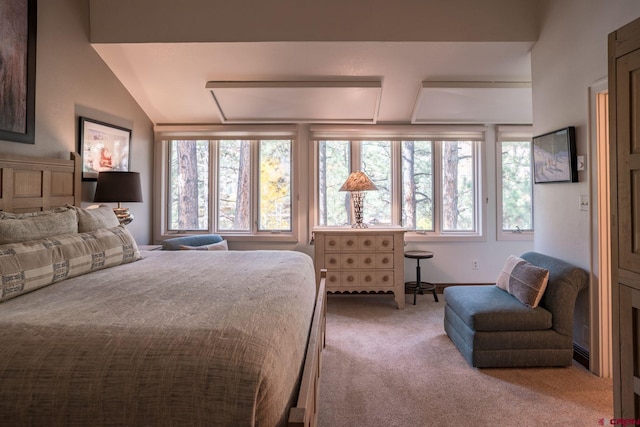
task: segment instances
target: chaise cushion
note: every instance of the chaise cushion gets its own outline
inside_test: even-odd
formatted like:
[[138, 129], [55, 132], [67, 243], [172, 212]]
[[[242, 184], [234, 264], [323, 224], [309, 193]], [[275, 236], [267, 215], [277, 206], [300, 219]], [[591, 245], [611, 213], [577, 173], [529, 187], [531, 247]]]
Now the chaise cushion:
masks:
[[550, 329], [552, 325], [552, 314], [542, 307], [532, 309], [524, 305], [507, 292], [493, 285], [483, 285], [481, 286], [451, 286], [444, 289], [444, 296], [446, 303], [462, 321], [472, 329], [478, 331], [526, 331]]

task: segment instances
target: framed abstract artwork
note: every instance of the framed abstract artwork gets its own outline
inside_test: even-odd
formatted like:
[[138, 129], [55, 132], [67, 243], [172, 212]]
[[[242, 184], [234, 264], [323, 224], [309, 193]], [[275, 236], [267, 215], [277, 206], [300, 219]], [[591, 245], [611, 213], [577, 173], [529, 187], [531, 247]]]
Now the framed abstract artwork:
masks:
[[98, 173], [102, 171], [129, 171], [129, 156], [132, 130], [117, 126], [84, 117], [80, 117], [79, 128], [79, 152], [82, 157], [82, 177], [83, 181], [97, 181]]
[[31, 144], [35, 144], [35, 100], [36, 54], [37, 0], [1, 0], [0, 6], [0, 140], [10, 141]]

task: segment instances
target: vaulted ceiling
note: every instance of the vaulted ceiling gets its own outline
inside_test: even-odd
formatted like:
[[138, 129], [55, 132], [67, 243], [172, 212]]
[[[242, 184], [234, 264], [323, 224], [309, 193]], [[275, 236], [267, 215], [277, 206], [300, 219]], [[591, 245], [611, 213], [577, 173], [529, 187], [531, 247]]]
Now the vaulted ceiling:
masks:
[[[168, 1], [91, 0], [91, 40], [93, 47], [156, 124], [322, 122], [337, 123], [532, 123], [530, 52], [537, 36], [536, 1], [532, 0], [427, 0], [420, 2], [400, 0], [391, 6], [380, 0], [326, 0], [323, 7], [296, 0], [276, 0], [272, 3], [240, 0], [231, 6], [196, 0], [181, 2], [178, 9]], [[265, 3], [288, 7], [288, 14], [277, 8], [263, 9]], [[148, 3], [149, 9], [140, 8], [140, 3]], [[300, 2], [310, 7], [300, 9]]]

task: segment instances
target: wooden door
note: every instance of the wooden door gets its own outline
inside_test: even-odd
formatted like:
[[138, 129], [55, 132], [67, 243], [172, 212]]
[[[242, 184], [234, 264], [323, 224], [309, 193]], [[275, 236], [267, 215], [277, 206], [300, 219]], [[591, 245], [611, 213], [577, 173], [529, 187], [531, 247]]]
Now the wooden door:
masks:
[[611, 168], [612, 258], [611, 281], [612, 285], [614, 398], [614, 410], [616, 418], [640, 419], [640, 18], [609, 35], [609, 73]]

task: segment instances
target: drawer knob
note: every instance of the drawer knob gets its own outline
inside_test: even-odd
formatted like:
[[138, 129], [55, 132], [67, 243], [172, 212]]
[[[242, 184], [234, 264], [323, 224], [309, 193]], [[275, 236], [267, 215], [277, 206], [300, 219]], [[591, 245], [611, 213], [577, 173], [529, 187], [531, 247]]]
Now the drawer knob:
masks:
[[347, 264], [354, 264], [354, 259], [352, 258], [348, 258], [347, 260]]
[[365, 264], [370, 264], [372, 263], [372, 259], [368, 257], [365, 260]]
[[367, 239], [367, 241], [366, 239], [364, 243], [365, 245], [366, 246], [371, 246], [372, 243], [371, 240]]
[[337, 243], [333, 240], [330, 240], [328, 243], [329, 246], [335, 246], [336, 244]]
[[382, 242], [382, 246], [386, 247], [390, 245], [388, 244], [391, 243], [387, 240], [383, 240]]
[[365, 276], [365, 282], [370, 282], [372, 281], [372, 277], [370, 275], [366, 275], [368, 276]]
[[330, 260], [329, 258], [329, 264], [335, 265], [336, 263], [337, 265], [337, 260], [335, 258], [331, 258]]
[[353, 282], [355, 279], [355, 277], [350, 275], [350, 276], [347, 277], [347, 281], [349, 282]]
[[347, 243], [347, 246], [352, 246], [354, 245], [354, 241], [353, 240], [349, 240], [345, 243]]
[[337, 277], [335, 276], [330, 276], [329, 279], [330, 282], [335, 282], [337, 281]]
[[390, 278], [388, 275], [384, 275], [382, 279], [384, 283], [385, 282], [387, 282], [391, 279]]
[[382, 263], [384, 264], [388, 264], [389, 263], [389, 259], [386, 257], [382, 259]]

